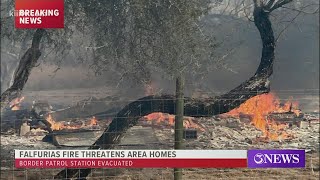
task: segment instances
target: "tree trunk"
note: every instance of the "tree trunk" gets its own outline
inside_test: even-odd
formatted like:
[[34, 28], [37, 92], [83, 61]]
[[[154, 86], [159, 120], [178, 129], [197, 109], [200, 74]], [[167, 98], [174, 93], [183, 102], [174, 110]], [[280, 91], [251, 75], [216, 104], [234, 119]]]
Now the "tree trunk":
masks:
[[34, 34], [33, 37], [31, 46], [22, 57], [16, 70], [14, 74], [14, 78], [13, 83], [10, 88], [8, 88], [5, 92], [1, 94], [1, 110], [2, 110], [7, 107], [8, 104], [14, 99], [20, 96], [21, 92], [25, 85], [28, 79], [32, 69], [34, 67], [38, 60], [41, 55], [41, 53], [39, 49], [41, 38], [43, 37], [45, 30], [43, 29], [37, 29]]
[[[184, 129], [183, 125], [184, 105], [184, 80], [182, 75], [181, 74], [177, 76], [176, 83], [176, 107], [175, 126], [175, 140], [174, 149], [183, 149], [183, 129]], [[180, 168], [174, 168], [174, 179], [177, 180], [181, 180], [182, 178], [182, 169]]]
[[[271, 23], [269, 19], [269, 14], [262, 9], [264, 8], [256, 6], [253, 13], [256, 26], [260, 34], [262, 42], [262, 54], [260, 64], [255, 74], [249, 79], [227, 93], [219, 96], [202, 100], [185, 97], [184, 112], [184, 116], [201, 117], [207, 117], [228, 112], [254, 96], [270, 92], [269, 82], [268, 78], [272, 75], [273, 71], [274, 51], [275, 45], [273, 32]], [[89, 149], [111, 149], [114, 145], [118, 143], [128, 128], [136, 125], [139, 119], [140, 118], [154, 112], [160, 112], [172, 114], [175, 114], [175, 97], [171, 95], [165, 95], [157, 96], [157, 95], [144, 97], [126, 105], [122, 110], [118, 112], [116, 116], [104, 133]], [[85, 177], [90, 173], [91, 169], [70, 169], [61, 171], [55, 178], [61, 179], [62, 178], [81, 177]]]

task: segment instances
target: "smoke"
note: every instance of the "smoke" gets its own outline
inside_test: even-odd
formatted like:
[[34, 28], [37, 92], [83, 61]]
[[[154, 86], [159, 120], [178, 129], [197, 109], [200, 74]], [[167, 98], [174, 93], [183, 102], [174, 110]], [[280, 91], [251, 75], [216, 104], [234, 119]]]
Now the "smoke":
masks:
[[14, 71], [18, 65], [19, 61], [16, 55], [9, 52], [1, 51], [1, 93], [2, 93], [8, 88], [9, 88], [12, 83]]
[[[194, 92], [199, 90], [210, 95], [216, 95], [227, 91], [235, 87], [254, 74], [260, 61], [261, 51], [261, 42], [259, 34], [254, 24], [242, 19], [236, 19], [229, 16], [213, 15], [209, 15], [203, 18], [202, 23], [205, 27], [205, 32], [214, 36], [223, 44], [217, 49], [216, 56], [220, 57], [232, 50], [232, 53], [224, 59], [225, 67], [219, 67], [202, 76], [195, 76], [190, 74], [186, 74], [186, 89], [185, 94], [190, 97]], [[308, 95], [317, 95], [319, 90], [319, 19], [318, 15], [306, 15], [297, 19], [295, 24], [286, 29], [285, 33], [280, 37], [276, 47], [276, 57], [274, 67], [274, 73], [271, 79], [272, 91], [279, 92], [282, 97], [294, 96], [298, 98], [307, 90]], [[97, 76], [91, 71], [88, 64], [76, 64], [75, 58], [71, 56], [61, 60], [66, 63], [61, 65], [59, 70], [55, 72], [57, 66], [44, 63], [41, 66], [34, 68], [26, 85], [26, 90], [31, 91], [59, 89], [91, 88], [105, 86], [115, 87], [129, 96], [143, 96], [144, 86], [125, 79], [121, 79], [121, 75], [115, 74], [112, 68], [101, 75]], [[1, 89], [2, 93], [9, 86], [12, 75], [17, 65], [17, 58], [12, 57], [4, 52], [1, 52]], [[175, 93], [174, 80], [164, 78], [164, 75], [158, 72], [151, 72], [151, 79], [156, 92], [161, 93]], [[275, 35], [280, 33], [283, 27], [281, 24], [274, 24]]]

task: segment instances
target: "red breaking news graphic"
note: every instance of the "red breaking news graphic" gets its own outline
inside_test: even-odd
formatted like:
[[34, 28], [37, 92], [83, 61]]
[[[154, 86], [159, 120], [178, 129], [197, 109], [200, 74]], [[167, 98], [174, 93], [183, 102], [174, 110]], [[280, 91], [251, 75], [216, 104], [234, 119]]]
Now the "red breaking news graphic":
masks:
[[64, 28], [64, 0], [15, 0], [15, 9], [14, 13], [15, 17], [15, 27], [18, 28]]

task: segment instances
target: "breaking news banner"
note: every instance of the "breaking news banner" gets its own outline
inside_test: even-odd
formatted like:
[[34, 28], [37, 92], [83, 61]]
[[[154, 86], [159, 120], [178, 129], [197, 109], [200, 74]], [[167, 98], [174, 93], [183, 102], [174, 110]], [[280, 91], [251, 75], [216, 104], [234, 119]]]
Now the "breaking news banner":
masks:
[[305, 168], [305, 150], [219, 150], [15, 150], [15, 167], [18, 168], [248, 168]]
[[15, 20], [15, 28], [64, 28], [64, 0], [15, 0], [15, 8], [14, 12]]

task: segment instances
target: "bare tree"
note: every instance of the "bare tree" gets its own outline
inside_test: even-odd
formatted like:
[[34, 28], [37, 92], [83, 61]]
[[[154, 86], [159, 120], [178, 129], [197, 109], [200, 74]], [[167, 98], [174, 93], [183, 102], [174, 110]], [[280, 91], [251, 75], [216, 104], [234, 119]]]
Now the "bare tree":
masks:
[[[12, 83], [8, 89], [1, 94], [1, 111], [5, 109], [12, 100], [19, 97], [26, 83], [33, 68], [39, 65], [39, 57], [47, 52], [55, 52], [54, 56], [59, 59], [59, 55], [65, 55], [70, 49], [70, 44], [69, 40], [71, 37], [74, 29], [73, 24], [80, 25], [79, 20], [81, 15], [69, 11], [65, 11], [66, 19], [65, 23], [66, 27], [62, 30], [48, 29], [16, 29], [14, 26], [14, 16], [10, 16], [10, 12], [13, 12], [14, 8], [14, 1], [1, 1], [1, 22], [1, 41], [6, 40], [11, 43], [7, 46], [2, 46], [2, 50], [10, 52], [9, 48], [13, 49], [12, 52], [17, 52], [17, 58], [20, 58], [18, 65], [13, 75]], [[71, 9], [77, 8], [76, 3], [72, 1], [66, 5]], [[61, 61], [57, 60], [53, 63], [59, 64]], [[28, 49], [28, 43], [31, 41], [30, 47]]]
[[[227, 93], [216, 97], [202, 100], [185, 97], [184, 111], [184, 115], [195, 117], [206, 117], [227, 112], [232, 109], [237, 107], [246, 100], [257, 95], [269, 92], [270, 88], [268, 78], [273, 74], [273, 64], [275, 57], [274, 53], [275, 47], [275, 38], [271, 22], [269, 18], [271, 13], [275, 10], [278, 9], [291, 2], [293, 0], [272, 0], [268, 1], [258, 0], [253, 0], [253, 20], [255, 25], [259, 31], [262, 43], [262, 52], [259, 66], [253, 76], [246, 81]], [[104, 133], [89, 149], [109, 149], [119, 142], [126, 130], [137, 123], [140, 117], [147, 115], [153, 112], [160, 112], [172, 114], [176, 113], [175, 110], [175, 97], [171, 95], [155, 95], [144, 97], [127, 105], [121, 110], [118, 113]], [[73, 170], [69, 169], [60, 172], [55, 178], [70, 177], [85, 177], [90, 173], [90, 169]]]
[[32, 44], [31, 46], [22, 57], [16, 70], [14, 74], [14, 80], [12, 85], [2, 94], [1, 95], [1, 109], [3, 108], [10, 102], [21, 95], [21, 92], [25, 85], [32, 69], [36, 64], [41, 54], [40, 49], [39, 51], [40, 42], [45, 32], [45, 30], [41, 29], [37, 29], [33, 35]]

